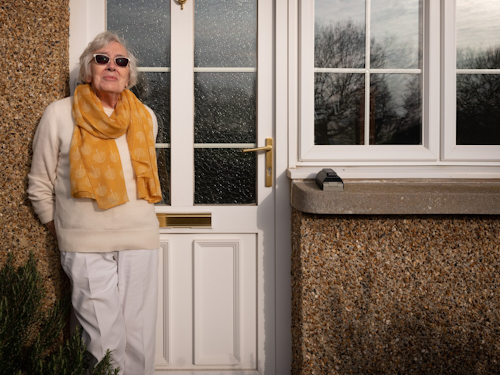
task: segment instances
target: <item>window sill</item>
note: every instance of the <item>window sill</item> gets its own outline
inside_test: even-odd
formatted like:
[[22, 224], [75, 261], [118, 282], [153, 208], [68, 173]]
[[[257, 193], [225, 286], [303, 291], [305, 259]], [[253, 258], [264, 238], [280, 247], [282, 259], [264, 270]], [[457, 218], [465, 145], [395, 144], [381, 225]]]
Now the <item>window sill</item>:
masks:
[[403, 214], [407, 215], [436, 214], [480, 214], [493, 215], [500, 214], [500, 180], [439, 180], [435, 179], [425, 180], [391, 179], [393, 180], [344, 180], [344, 192], [326, 192], [319, 189], [314, 180], [292, 180], [291, 193], [291, 204], [293, 208], [303, 212], [317, 214]]

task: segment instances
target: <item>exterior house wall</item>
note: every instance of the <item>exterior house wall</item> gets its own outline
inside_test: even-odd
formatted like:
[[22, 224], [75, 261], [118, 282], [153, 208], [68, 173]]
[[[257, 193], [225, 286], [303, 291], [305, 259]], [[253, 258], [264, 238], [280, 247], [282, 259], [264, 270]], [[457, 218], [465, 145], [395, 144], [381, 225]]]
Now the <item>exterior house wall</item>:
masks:
[[293, 374], [428, 374], [497, 374], [500, 363], [500, 215], [349, 215], [309, 214], [294, 209], [292, 215], [292, 302]]
[[38, 268], [45, 282], [46, 295], [46, 305], [50, 305], [67, 291], [67, 279], [60, 266], [59, 253], [56, 242], [37, 219], [26, 193], [27, 185], [27, 177], [31, 163], [32, 142], [37, 126], [45, 108], [52, 102], [69, 95], [68, 53], [69, 35], [69, 11], [68, 0], [51, 0], [49, 1], [3, 1], [0, 10], [0, 42], [2, 54], [0, 66], [0, 111], [1, 115], [0, 140], [0, 223], [2, 236], [1, 240], [0, 265], [4, 264], [9, 253], [14, 254], [16, 265], [25, 264], [30, 252], [34, 253], [38, 263]]

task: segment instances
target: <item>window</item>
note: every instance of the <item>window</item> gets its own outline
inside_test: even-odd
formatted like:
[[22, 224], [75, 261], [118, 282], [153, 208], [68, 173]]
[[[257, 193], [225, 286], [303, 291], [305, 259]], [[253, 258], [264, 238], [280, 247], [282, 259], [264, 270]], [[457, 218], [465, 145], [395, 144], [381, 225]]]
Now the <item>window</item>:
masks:
[[500, 114], [500, 26], [497, 21], [500, 16], [500, 3], [495, 1], [454, 0], [443, 2], [444, 42], [443, 68], [444, 126], [444, 150], [443, 157], [447, 160], [459, 160], [496, 161], [500, 160], [500, 128], [499, 124]]
[[365, 166], [405, 165], [430, 167], [435, 166], [482, 165], [497, 166], [500, 159], [500, 126], [496, 125], [500, 119], [500, 27], [496, 21], [500, 16], [500, 3], [491, 1], [449, 0], [440, 2], [431, 0], [353, 0], [348, 2], [340, 0], [298, 0], [299, 47], [298, 62], [299, 89], [298, 148], [296, 166], [326, 165]]

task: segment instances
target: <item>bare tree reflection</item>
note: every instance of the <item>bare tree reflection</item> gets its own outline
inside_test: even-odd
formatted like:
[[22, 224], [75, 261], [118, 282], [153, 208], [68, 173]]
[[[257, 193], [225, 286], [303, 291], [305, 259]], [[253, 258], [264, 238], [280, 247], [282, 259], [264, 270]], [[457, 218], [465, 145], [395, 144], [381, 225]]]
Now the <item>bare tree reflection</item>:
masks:
[[[421, 144], [421, 135], [422, 111], [420, 85], [419, 79], [421, 75], [399, 74], [371, 74], [371, 107], [374, 108], [374, 121], [371, 121], [370, 138], [370, 144]], [[394, 94], [399, 94], [399, 97], [394, 97]], [[392, 90], [389, 86], [393, 86]]]
[[[357, 73], [315, 73], [315, 145], [355, 145], [364, 144], [365, 124], [365, 75]], [[370, 85], [370, 144], [421, 144], [421, 100], [419, 75], [403, 74], [372, 74]], [[365, 59], [365, 26], [351, 21], [341, 21], [327, 25], [316, 23], [315, 42], [315, 66], [329, 68], [363, 68]], [[372, 69], [385, 67], [387, 58], [386, 45], [377, 42], [375, 38], [371, 38], [371, 48], [370, 61]]]
[[[500, 116], [500, 74], [457, 74], [457, 135], [456, 144], [461, 145], [500, 145], [500, 127], [498, 123]], [[500, 45], [481, 51], [475, 51], [471, 49], [461, 49], [457, 51], [457, 69], [500, 69]]]

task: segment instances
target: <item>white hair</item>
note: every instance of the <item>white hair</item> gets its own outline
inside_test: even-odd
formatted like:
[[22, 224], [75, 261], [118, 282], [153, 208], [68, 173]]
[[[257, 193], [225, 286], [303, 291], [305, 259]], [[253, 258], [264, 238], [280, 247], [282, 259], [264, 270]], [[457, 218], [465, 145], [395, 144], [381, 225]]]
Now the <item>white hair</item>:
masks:
[[122, 45], [126, 49], [129, 60], [129, 79], [127, 88], [129, 89], [136, 85], [138, 73], [137, 66], [137, 60], [131, 51], [127, 48], [126, 43], [123, 38], [122, 38], [115, 33], [110, 31], [106, 31], [97, 35], [92, 42], [90, 42], [80, 57], [80, 62], [79, 79], [81, 83], [87, 83], [92, 74], [91, 73], [90, 63], [93, 58], [93, 54], [97, 51], [107, 46], [112, 42], [116, 42]]

